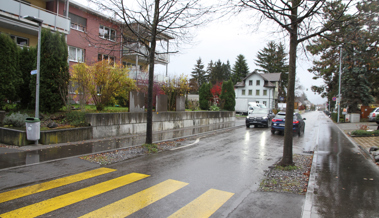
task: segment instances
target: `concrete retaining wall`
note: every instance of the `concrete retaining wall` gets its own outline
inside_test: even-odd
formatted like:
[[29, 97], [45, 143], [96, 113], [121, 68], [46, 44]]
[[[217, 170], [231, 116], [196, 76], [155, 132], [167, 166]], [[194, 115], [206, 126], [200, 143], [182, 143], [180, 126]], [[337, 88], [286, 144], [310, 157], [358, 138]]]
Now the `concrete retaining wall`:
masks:
[[[86, 127], [69, 129], [60, 129], [41, 131], [40, 139], [39, 142], [46, 145], [79, 141], [102, 138], [142, 133], [146, 133], [146, 127], [147, 113], [125, 113], [100, 113], [86, 114], [86, 121], [92, 125], [90, 127]], [[155, 112], [153, 115], [153, 132], [177, 129], [189, 127], [210, 125], [211, 124], [220, 124], [235, 121], [235, 112]], [[26, 137], [26, 131], [0, 127], [0, 143], [19, 146], [22, 146], [35, 143], [33, 141], [28, 141]]]
[[[86, 117], [87, 122], [90, 123], [93, 128], [93, 137], [94, 139], [98, 138], [111, 137], [131, 134], [146, 133], [146, 113], [95, 113], [93, 114], [87, 114]], [[153, 131], [160, 131], [176, 129], [197, 126], [207, 125], [235, 121], [235, 112], [155, 112], [153, 115]]]
[[[92, 127], [81, 127], [83, 128], [63, 129], [49, 130], [40, 132], [40, 138], [39, 143], [45, 145], [71, 142], [87, 140], [92, 139]], [[0, 127], [0, 143], [18, 146], [24, 146], [30, 144], [34, 144], [34, 141], [27, 141], [26, 131], [12, 129], [8, 128], [4, 128]]]
[[80, 128], [66, 129], [41, 131], [40, 139], [39, 143], [46, 145], [53, 144], [72, 142], [79, 141], [88, 140], [93, 138], [92, 133], [92, 127], [82, 127]]
[[26, 132], [27, 131], [17, 130], [6, 128], [0, 127], [0, 143], [8, 144], [11, 145], [22, 146], [34, 143], [31, 141], [27, 141]]

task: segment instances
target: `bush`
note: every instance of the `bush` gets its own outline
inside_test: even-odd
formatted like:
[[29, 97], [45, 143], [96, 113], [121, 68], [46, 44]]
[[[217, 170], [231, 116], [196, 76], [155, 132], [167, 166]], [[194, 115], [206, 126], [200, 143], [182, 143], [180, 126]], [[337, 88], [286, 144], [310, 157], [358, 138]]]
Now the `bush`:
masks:
[[7, 125], [15, 127], [20, 127], [25, 126], [25, 120], [30, 116], [27, 114], [22, 114], [19, 112], [15, 113], [14, 113], [9, 116], [4, 118], [3, 123], [5, 125]]
[[85, 112], [79, 111], [72, 111], [66, 114], [66, 120], [71, 124], [69, 125], [76, 126], [88, 126], [88, 123], [86, 121]]
[[351, 134], [351, 135], [358, 136], [379, 136], [379, 130], [372, 131], [360, 130], [354, 130], [356, 131], [352, 131]]
[[213, 104], [210, 108], [211, 111], [220, 111], [220, 108], [218, 106], [214, 105]]
[[17, 95], [20, 87], [23, 82], [23, 80], [20, 74], [19, 67], [20, 65], [18, 57], [19, 57], [19, 49], [14, 41], [10, 37], [10, 36], [0, 32], [0, 82], [0, 109], [5, 103], [4, 99], [8, 100], [13, 101], [19, 100]]
[[199, 101], [200, 109], [204, 110], [208, 110], [210, 105], [209, 106], [209, 102], [212, 98], [213, 97], [210, 91], [212, 85], [209, 83], [205, 83], [200, 87], [199, 94]]
[[[65, 36], [57, 32], [53, 33], [47, 29], [43, 29], [42, 33], [40, 69], [40, 91], [39, 95], [40, 103], [40, 111], [48, 112], [51, 113], [59, 111], [59, 109], [63, 107], [65, 103], [64, 98], [66, 98], [68, 94], [68, 84], [70, 76], [69, 71], [69, 67], [67, 62], [68, 56], [68, 47], [65, 40]], [[31, 91], [32, 99], [32, 105], [34, 105], [36, 100], [36, 75], [31, 75], [29, 86]]]
[[338, 114], [337, 113], [333, 113], [332, 112], [331, 117], [334, 122], [338, 122], [337, 121]]
[[236, 105], [235, 98], [235, 93], [233, 83], [230, 79], [229, 81], [224, 82], [222, 85], [222, 89], [220, 97], [220, 99], [224, 102], [223, 109], [230, 111], [235, 111], [235, 103]]

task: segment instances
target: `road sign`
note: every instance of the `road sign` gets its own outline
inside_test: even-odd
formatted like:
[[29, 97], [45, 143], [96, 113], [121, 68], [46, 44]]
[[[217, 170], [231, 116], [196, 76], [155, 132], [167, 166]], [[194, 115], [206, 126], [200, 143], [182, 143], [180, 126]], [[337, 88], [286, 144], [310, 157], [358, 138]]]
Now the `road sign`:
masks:
[[335, 101], [337, 100], [337, 97], [333, 97], [332, 100]]
[[37, 74], [37, 70], [32, 70], [31, 73], [31, 75], [36, 75]]

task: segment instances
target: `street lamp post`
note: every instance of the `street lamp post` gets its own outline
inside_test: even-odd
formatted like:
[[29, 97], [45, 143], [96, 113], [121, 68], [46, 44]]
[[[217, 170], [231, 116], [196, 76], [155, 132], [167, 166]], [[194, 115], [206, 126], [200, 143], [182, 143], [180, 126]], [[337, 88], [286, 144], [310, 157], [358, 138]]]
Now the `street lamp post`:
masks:
[[[39, 118], [39, 94], [40, 84], [39, 86], [40, 80], [40, 61], [41, 43], [41, 36], [42, 26], [43, 20], [35, 17], [26, 15], [22, 18], [38, 23], [39, 27], [38, 32], [38, 39], [37, 58], [37, 69], [36, 88], [36, 94], [35, 113], [35, 117], [38, 118]], [[37, 145], [38, 145], [38, 140], [34, 143]]]
[[338, 114], [337, 123], [339, 123], [340, 115], [340, 110], [341, 94], [341, 82], [342, 66], [342, 45], [340, 48], [340, 59], [339, 74], [339, 85], [338, 100]]

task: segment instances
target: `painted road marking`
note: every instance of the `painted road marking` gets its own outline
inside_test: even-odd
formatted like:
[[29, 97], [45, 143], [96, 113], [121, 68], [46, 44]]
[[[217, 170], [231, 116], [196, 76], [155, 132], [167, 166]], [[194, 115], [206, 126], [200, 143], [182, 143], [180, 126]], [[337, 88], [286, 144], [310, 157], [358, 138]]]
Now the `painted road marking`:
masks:
[[195, 142], [184, 146], [182, 146], [175, 148], [169, 150], [176, 150], [184, 148], [197, 144], [200, 140], [200, 138], [197, 138]]
[[125, 217], [153, 203], [184, 187], [189, 184], [184, 182], [169, 179], [163, 182], [151, 187], [130, 196], [116, 202], [94, 211], [87, 214], [79, 218], [102, 217]]
[[108, 173], [116, 171], [116, 170], [108, 168], [101, 168], [97, 169], [69, 176], [43, 183], [30, 186], [10, 191], [2, 193], [0, 193], [0, 203], [1, 203], [19, 198], [37, 193], [56, 188], [73, 183], [87, 179], [91, 178]]
[[170, 218], [189, 217], [200, 217], [202, 218], [209, 217], [215, 212], [227, 201], [235, 194], [233, 193], [227, 192], [214, 189], [211, 189], [206, 192], [176, 212], [170, 216], [168, 217]]
[[23, 217], [23, 218], [40, 216], [44, 214], [84, 200], [106, 192], [126, 185], [145, 178], [150, 175], [136, 173], [132, 173], [127, 175], [123, 176], [104, 182], [91, 186], [66, 194], [59, 196], [34, 204], [5, 213], [0, 215], [1, 218], [12, 217]]

